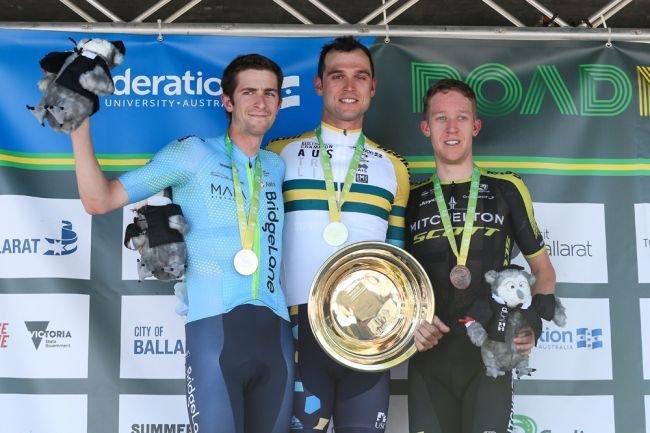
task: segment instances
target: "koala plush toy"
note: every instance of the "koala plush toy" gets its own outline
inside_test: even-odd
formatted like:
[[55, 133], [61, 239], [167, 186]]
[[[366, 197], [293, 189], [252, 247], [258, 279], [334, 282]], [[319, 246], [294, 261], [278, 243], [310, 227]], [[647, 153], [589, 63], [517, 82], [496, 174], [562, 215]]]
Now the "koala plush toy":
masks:
[[111, 42], [98, 38], [84, 38], [77, 44], [73, 51], [59, 52], [50, 52], [39, 62], [46, 75], [38, 81], [39, 89], [44, 93], [36, 107], [26, 106], [44, 127], [46, 120], [54, 130], [69, 133], [79, 127], [83, 120], [98, 111], [99, 107], [98, 95], [111, 95], [114, 91], [114, 85], [110, 70], [122, 62], [125, 51], [125, 45], [120, 41]]
[[155, 195], [137, 208], [133, 223], [128, 225], [125, 233], [124, 244], [127, 248], [138, 251], [140, 255], [138, 262], [138, 274], [140, 281], [150, 276], [163, 281], [178, 280], [183, 277], [186, 266], [186, 251], [183, 234], [189, 229], [182, 213], [180, 206], [172, 203], [168, 197]]
[[524, 327], [531, 327], [536, 336], [540, 335], [542, 326], [541, 319], [550, 320], [562, 328], [566, 323], [565, 309], [558, 298], [553, 295], [532, 295], [531, 290], [536, 278], [515, 264], [498, 270], [488, 271], [484, 276], [491, 288], [491, 300], [477, 300], [470, 310], [470, 316], [466, 321], [467, 333], [472, 343], [481, 348], [481, 352], [487, 375], [494, 378], [514, 369], [518, 378], [524, 375], [529, 375], [535, 370], [528, 367], [528, 357], [517, 353], [513, 340]]

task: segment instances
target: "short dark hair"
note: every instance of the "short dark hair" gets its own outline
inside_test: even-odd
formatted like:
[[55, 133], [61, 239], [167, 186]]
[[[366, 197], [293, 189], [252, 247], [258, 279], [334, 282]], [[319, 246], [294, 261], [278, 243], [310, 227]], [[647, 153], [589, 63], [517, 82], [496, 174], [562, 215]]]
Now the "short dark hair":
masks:
[[323, 46], [320, 55], [318, 65], [318, 76], [321, 80], [323, 77], [325, 66], [325, 57], [330, 51], [351, 52], [355, 50], [360, 50], [368, 57], [371, 69], [371, 74], [373, 78], [375, 72], [374, 65], [369, 49], [354, 37], [350, 35], [348, 36], [342, 36], [335, 39], [331, 42]]
[[429, 107], [432, 97], [438, 93], [447, 93], [450, 91], [455, 91], [466, 97], [472, 102], [475, 116], [476, 114], [476, 96], [472, 88], [464, 82], [456, 79], [440, 79], [431, 86], [423, 98], [423, 119], [427, 121]]
[[[277, 89], [279, 94], [283, 81], [283, 74], [281, 69], [274, 61], [269, 58], [259, 54], [248, 54], [241, 55], [232, 60], [228, 66], [224, 70], [221, 82], [221, 88], [223, 93], [232, 99], [235, 90], [238, 84], [237, 78], [239, 73], [249, 69], [258, 70], [267, 70], [275, 74], [277, 79]], [[232, 113], [226, 112], [230, 120]]]

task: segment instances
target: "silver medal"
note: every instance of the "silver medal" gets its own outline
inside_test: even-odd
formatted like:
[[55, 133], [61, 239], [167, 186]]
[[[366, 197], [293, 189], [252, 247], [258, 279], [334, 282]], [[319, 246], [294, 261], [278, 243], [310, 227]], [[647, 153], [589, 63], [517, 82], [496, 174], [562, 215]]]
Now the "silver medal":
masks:
[[238, 251], [234, 257], [234, 266], [237, 272], [245, 276], [253, 274], [257, 270], [258, 264], [258, 258], [254, 252], [250, 249], [243, 249]]

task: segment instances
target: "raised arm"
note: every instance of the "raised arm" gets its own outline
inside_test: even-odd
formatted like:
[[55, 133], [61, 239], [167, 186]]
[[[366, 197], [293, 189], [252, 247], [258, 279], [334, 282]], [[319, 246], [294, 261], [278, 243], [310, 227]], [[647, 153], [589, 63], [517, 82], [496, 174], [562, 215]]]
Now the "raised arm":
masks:
[[107, 179], [101, 169], [94, 152], [90, 131], [90, 122], [87, 118], [78, 128], [70, 134], [75, 160], [75, 169], [79, 193], [83, 205], [86, 211], [93, 215], [103, 214], [118, 208], [122, 207], [128, 203], [128, 196], [126, 191], [119, 180], [115, 179], [111, 180]]

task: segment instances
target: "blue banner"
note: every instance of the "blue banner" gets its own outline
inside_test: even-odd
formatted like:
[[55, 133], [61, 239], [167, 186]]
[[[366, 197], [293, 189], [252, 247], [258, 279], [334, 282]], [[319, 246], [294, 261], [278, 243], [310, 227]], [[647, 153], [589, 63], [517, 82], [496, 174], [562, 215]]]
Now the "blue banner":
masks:
[[[314, 127], [320, 117], [321, 103], [314, 90], [313, 79], [316, 74], [320, 49], [330, 38], [250, 38], [183, 36], [165, 36], [161, 43], [155, 36], [117, 34], [101, 36], [109, 40], [122, 40], [127, 47], [124, 62], [112, 70], [116, 90], [113, 96], [100, 98], [100, 112], [92, 118], [94, 143], [97, 154], [152, 154], [169, 141], [186, 135], [213, 136], [222, 133], [228, 122], [221, 101], [221, 77], [224, 69], [234, 57], [251, 52], [259, 53], [269, 57], [279, 64], [285, 76], [282, 91], [283, 107], [267, 138], [292, 135]], [[31, 32], [6, 30], [0, 32], [0, 50], [5, 60], [0, 65], [3, 79], [0, 83], [0, 91], [4, 96], [0, 102], [0, 116], [12, 127], [4, 129], [0, 148], [21, 152], [56, 153], [71, 151], [68, 137], [40, 127], [25, 105], [35, 105], [42, 95], [36, 85], [42, 74], [38, 62], [47, 52], [72, 50], [75, 46], [68, 38], [77, 40], [95, 35], [54, 32]], [[375, 38], [367, 38], [369, 44]]]

